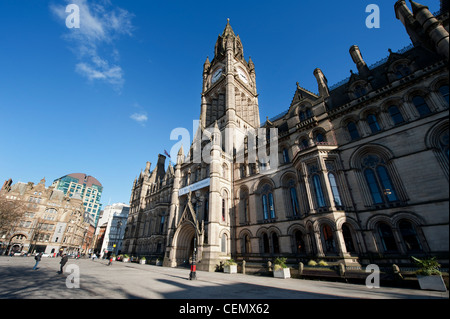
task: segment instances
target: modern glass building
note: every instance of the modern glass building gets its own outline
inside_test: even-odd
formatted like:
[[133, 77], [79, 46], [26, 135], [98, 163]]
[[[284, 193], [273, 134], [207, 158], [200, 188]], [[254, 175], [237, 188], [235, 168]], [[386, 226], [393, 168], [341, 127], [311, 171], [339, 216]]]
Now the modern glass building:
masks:
[[82, 198], [85, 212], [89, 214], [95, 222], [95, 226], [97, 224], [102, 203], [101, 205], [100, 201], [101, 197], [103, 188], [101, 183], [95, 178], [87, 175], [83, 173], [75, 173], [67, 175], [55, 180], [52, 185], [57, 189], [62, 190], [66, 195], [69, 191], [69, 196], [71, 197], [77, 194]]

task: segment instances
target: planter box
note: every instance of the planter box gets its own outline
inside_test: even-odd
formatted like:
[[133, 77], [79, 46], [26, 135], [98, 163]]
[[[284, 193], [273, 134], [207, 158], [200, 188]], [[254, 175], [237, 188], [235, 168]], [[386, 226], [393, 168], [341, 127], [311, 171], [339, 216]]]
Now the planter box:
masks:
[[426, 290], [430, 290], [443, 291], [443, 292], [447, 291], [445, 284], [443, 280], [442, 276], [437, 275], [429, 276], [425, 276], [417, 275], [417, 278], [421, 289]]
[[224, 273], [230, 273], [228, 274], [237, 273], [237, 265], [225, 265], [224, 268]]
[[276, 278], [284, 278], [282, 279], [290, 278], [290, 268], [284, 268], [277, 270], [273, 270], [273, 276]]
[[146, 260], [140, 260], [139, 263], [142, 264], [146, 264]]
[[125, 257], [121, 260], [124, 262], [129, 262], [130, 260], [130, 258], [126, 257], [125, 259]]

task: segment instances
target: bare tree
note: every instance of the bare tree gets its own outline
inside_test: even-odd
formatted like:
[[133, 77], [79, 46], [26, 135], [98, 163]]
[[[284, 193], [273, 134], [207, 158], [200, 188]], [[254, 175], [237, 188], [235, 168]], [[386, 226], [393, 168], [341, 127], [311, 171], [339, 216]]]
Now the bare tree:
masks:
[[9, 232], [18, 225], [23, 218], [25, 213], [24, 205], [19, 201], [9, 200], [4, 197], [0, 195], [0, 233], [4, 233]]
[[25, 213], [24, 204], [19, 201], [13, 200], [9, 200], [0, 194], [0, 237], [9, 238], [9, 242], [6, 244], [4, 241], [0, 250], [1, 252], [4, 248], [6, 254], [9, 249], [11, 241], [13, 237], [15, 232], [19, 226], [21, 221], [23, 218]]

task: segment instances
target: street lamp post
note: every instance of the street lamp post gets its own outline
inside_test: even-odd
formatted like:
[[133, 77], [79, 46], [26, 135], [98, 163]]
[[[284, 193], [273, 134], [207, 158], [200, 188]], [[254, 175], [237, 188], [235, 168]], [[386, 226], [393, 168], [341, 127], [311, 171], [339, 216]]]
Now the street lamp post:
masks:
[[116, 257], [118, 253], [118, 249], [120, 238], [120, 233], [121, 229], [120, 229], [122, 225], [122, 222], [119, 218], [119, 221], [117, 223], [117, 234], [116, 238], [117, 240], [116, 253], [115, 251]]
[[196, 280], [196, 259], [197, 241], [197, 236], [196, 231], [194, 238], [194, 243], [193, 254], [192, 258], [191, 271], [189, 276], [189, 280]]

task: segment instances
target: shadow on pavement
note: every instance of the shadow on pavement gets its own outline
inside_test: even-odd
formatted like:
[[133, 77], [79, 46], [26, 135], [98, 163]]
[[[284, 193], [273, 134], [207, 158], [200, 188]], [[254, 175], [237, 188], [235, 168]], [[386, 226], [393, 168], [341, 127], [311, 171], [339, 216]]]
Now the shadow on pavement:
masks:
[[[36, 271], [28, 267], [21, 266], [7, 267], [4, 266], [0, 268], [0, 299], [79, 299], [102, 298], [111, 298], [138, 299], [139, 297], [131, 294], [115, 286], [113, 296], [106, 294], [99, 293], [98, 289], [93, 290], [91, 287], [101, 287], [105, 285], [94, 277], [83, 275], [79, 289], [71, 289], [66, 286], [66, 279], [69, 273], [59, 274], [58, 269], [51, 269], [44, 266], [39, 267]], [[111, 292], [111, 290], [105, 287], [104, 292]]]

